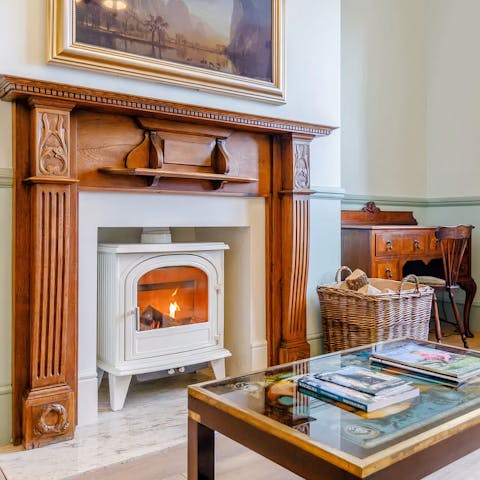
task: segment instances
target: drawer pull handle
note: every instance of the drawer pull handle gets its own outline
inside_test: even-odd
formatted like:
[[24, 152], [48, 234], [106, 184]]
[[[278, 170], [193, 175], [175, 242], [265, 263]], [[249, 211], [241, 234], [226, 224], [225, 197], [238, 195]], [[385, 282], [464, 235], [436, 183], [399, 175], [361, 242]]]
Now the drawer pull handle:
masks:
[[139, 331], [141, 330], [140, 317], [140, 309], [137, 305], [134, 310], [134, 314], [136, 323], [136, 330]]
[[388, 279], [391, 279], [393, 275], [392, 274], [391, 269], [387, 267], [385, 271], [386, 275]]
[[419, 250], [421, 247], [419, 240], [415, 239], [414, 241], [413, 239], [414, 247], [415, 249]]
[[387, 251], [391, 251], [393, 247], [392, 244], [393, 243], [389, 240], [387, 240], [386, 243], [386, 249]]

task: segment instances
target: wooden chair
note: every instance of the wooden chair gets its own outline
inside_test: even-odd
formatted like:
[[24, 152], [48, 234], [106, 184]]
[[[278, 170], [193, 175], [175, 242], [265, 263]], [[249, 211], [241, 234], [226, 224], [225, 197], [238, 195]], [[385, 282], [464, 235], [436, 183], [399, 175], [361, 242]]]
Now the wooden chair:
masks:
[[435, 277], [422, 276], [418, 277], [420, 283], [431, 286], [434, 290], [433, 301], [433, 308], [437, 341], [440, 342], [442, 338], [436, 291], [444, 291], [448, 292], [456, 322], [465, 348], [468, 348], [464, 326], [454, 298], [454, 292], [459, 288], [458, 279], [463, 258], [468, 242], [471, 237], [471, 232], [474, 227], [470, 225], [459, 225], [450, 227], [439, 227], [435, 234], [440, 246], [442, 254], [444, 277], [443, 279]]

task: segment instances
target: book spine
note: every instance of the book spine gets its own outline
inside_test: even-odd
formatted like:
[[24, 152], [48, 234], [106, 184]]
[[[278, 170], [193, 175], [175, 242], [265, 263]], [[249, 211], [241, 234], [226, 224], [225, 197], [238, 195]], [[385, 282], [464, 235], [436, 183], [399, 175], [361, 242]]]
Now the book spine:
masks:
[[333, 400], [349, 405], [364, 411], [368, 411], [367, 409], [367, 405], [344, 396], [330, 391], [319, 388], [308, 383], [298, 381], [298, 386], [303, 389], [314, 393], [320, 396], [326, 397]]
[[406, 370], [413, 373], [426, 378], [434, 378], [443, 379], [450, 383], [450, 385], [457, 385], [460, 383], [458, 378], [436, 373], [430, 370], [423, 370], [419, 368], [399, 363], [392, 361], [381, 359], [377, 357], [371, 357], [370, 362], [372, 364], [376, 364]]
[[386, 371], [390, 371], [393, 373], [399, 374], [405, 376], [428, 383], [431, 383], [439, 385], [444, 385], [450, 387], [456, 387], [460, 384], [453, 382], [449, 382], [448, 380], [431, 376], [425, 375], [419, 372], [406, 371], [402, 372], [399, 371], [395, 372], [395, 367], [392, 367], [392, 370], [389, 370], [387, 365], [382, 364], [381, 366], [385, 368]]

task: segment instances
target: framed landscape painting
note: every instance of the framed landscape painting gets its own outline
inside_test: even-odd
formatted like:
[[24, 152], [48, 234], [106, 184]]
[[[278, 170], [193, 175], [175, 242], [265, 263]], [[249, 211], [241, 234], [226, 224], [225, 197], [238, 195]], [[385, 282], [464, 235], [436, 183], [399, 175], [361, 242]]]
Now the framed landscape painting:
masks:
[[283, 24], [284, 0], [48, 0], [49, 35], [48, 58], [49, 62], [136, 76], [167, 83], [226, 94], [240, 95], [259, 100], [281, 103], [285, 102], [284, 81], [284, 47]]

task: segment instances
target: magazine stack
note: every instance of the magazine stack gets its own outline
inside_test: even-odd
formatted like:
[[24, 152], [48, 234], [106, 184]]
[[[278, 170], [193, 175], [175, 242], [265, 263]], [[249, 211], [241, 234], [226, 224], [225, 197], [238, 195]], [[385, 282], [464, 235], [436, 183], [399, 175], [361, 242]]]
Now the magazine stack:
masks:
[[372, 412], [391, 405], [409, 400], [419, 395], [419, 389], [403, 378], [381, 372], [376, 372], [364, 367], [350, 365], [331, 372], [312, 374], [301, 377], [296, 381], [300, 392], [318, 397], [322, 399], [328, 399], [348, 405], [367, 412]]
[[437, 348], [435, 344], [407, 339], [407, 340], [376, 344], [370, 358], [372, 366], [378, 366], [387, 371], [447, 385], [454, 387], [460, 386], [480, 374], [480, 355], [474, 352], [452, 348], [442, 345]]

